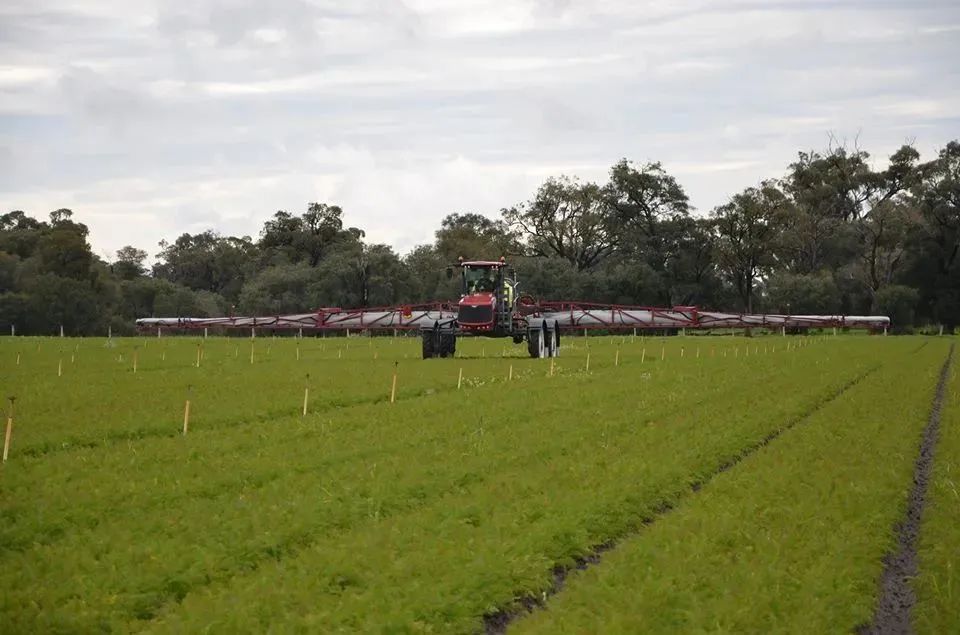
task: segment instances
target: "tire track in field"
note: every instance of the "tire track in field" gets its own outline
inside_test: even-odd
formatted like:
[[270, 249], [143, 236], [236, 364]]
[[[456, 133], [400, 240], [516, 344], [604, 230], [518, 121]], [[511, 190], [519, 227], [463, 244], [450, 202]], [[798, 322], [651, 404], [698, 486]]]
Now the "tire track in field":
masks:
[[940, 417], [955, 346], [952, 344], [941, 369], [927, 424], [924, 430], [917, 458], [914, 465], [913, 482], [904, 516], [896, 523], [894, 530], [897, 536], [897, 547], [883, 558], [884, 568], [880, 581], [880, 592], [871, 623], [857, 627], [856, 632], [862, 635], [872, 635], [913, 632], [911, 621], [911, 611], [917, 599], [910, 581], [915, 577], [918, 569], [916, 549], [936, 445], [939, 437]]
[[665, 499], [653, 508], [651, 513], [641, 518], [635, 528], [617, 537], [593, 546], [587, 555], [575, 557], [573, 565], [556, 565], [552, 571], [553, 580], [550, 587], [537, 595], [523, 594], [509, 607], [503, 608], [483, 616], [483, 631], [488, 635], [501, 635], [517, 619], [537, 610], [545, 609], [548, 599], [562, 591], [568, 576], [575, 571], [584, 570], [601, 562], [604, 554], [614, 548], [622, 541], [638, 533], [666, 515], [689, 496], [694, 495], [712, 480], [762, 449], [786, 432], [808, 419], [817, 412], [841, 397], [850, 389], [877, 371], [883, 364], [877, 364], [868, 368], [813, 405], [810, 409], [769, 433], [758, 441], [744, 448], [736, 455], [720, 463], [715, 470], [677, 493], [672, 499]]

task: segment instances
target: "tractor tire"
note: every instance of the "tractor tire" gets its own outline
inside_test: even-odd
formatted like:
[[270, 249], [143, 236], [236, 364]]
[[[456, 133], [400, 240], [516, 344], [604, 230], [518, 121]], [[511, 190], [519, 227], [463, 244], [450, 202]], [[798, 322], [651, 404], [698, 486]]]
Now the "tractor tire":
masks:
[[441, 335], [439, 339], [439, 356], [442, 358], [453, 357], [455, 353], [456, 340], [455, 335]]
[[434, 342], [434, 334], [431, 332], [424, 332], [421, 334], [422, 338], [422, 359], [429, 359], [435, 357]]
[[559, 353], [559, 334], [556, 324], [548, 330], [548, 337], [547, 356], [552, 357], [557, 357]]
[[537, 328], [530, 331], [528, 335], [528, 351], [531, 358], [544, 358], [546, 355], [546, 343], [544, 335], [545, 331], [542, 329]]

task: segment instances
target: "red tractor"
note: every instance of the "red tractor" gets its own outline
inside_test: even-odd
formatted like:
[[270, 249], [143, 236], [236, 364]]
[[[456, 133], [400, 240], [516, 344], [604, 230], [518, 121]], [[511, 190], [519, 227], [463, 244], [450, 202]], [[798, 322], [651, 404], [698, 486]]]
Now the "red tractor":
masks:
[[439, 319], [430, 324], [421, 324], [422, 349], [423, 359], [454, 356], [457, 336], [511, 337], [518, 344], [526, 339], [530, 357], [551, 357], [559, 354], [560, 340], [560, 327], [556, 320], [552, 321], [542, 315], [532, 297], [517, 293], [517, 282], [515, 272], [507, 266], [504, 257], [497, 261], [465, 261], [461, 258], [458, 263], [447, 268], [448, 279], [453, 277], [455, 268], [460, 271], [461, 291], [455, 317]]

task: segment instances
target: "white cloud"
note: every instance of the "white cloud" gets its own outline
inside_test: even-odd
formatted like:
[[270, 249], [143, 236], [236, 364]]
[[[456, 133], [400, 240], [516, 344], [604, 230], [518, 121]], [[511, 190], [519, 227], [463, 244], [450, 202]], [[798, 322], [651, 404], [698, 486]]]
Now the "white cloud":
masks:
[[477, 211], [491, 215], [530, 196], [545, 177], [563, 173], [601, 181], [615, 160], [660, 161], [680, 178], [696, 207], [705, 212], [739, 189], [781, 174], [798, 150], [822, 148], [830, 133], [853, 139], [879, 157], [911, 138], [928, 154], [957, 134], [960, 109], [956, 67], [960, 6], [934, 0], [844, 3], [681, 0], [463, 0], [388, 0], [178, 1], [6, 0], [0, 9], [0, 202], [38, 214], [66, 205], [90, 226], [97, 251], [111, 251], [130, 242], [153, 251], [156, 240], [206, 228], [252, 236], [276, 209], [302, 210], [311, 199], [343, 204], [348, 222], [402, 251], [431, 238], [442, 216], [453, 211]]

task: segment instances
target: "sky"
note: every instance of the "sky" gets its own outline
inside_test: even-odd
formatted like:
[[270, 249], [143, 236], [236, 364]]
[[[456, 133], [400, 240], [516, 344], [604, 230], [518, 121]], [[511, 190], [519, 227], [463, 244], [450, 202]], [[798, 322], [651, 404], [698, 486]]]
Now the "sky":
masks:
[[563, 174], [601, 182], [617, 160], [658, 161], [683, 184], [697, 213], [706, 213], [738, 191], [784, 173], [799, 151], [824, 149], [832, 138], [868, 150], [879, 164], [903, 143], [914, 143], [926, 160], [960, 132], [960, 6], [957, 0], [848, 1], [696, 0], [240, 0], [1, 0], [0, 5], [0, 213], [20, 209], [40, 218], [64, 206], [90, 227], [93, 250], [107, 260], [128, 243], [156, 254], [158, 241], [208, 229], [256, 238], [264, 221], [279, 209], [302, 213], [312, 200], [343, 206], [346, 225], [365, 229], [368, 241], [391, 244], [400, 254], [430, 240], [444, 215], [476, 211], [497, 218], [500, 209], [528, 200], [546, 178]]

